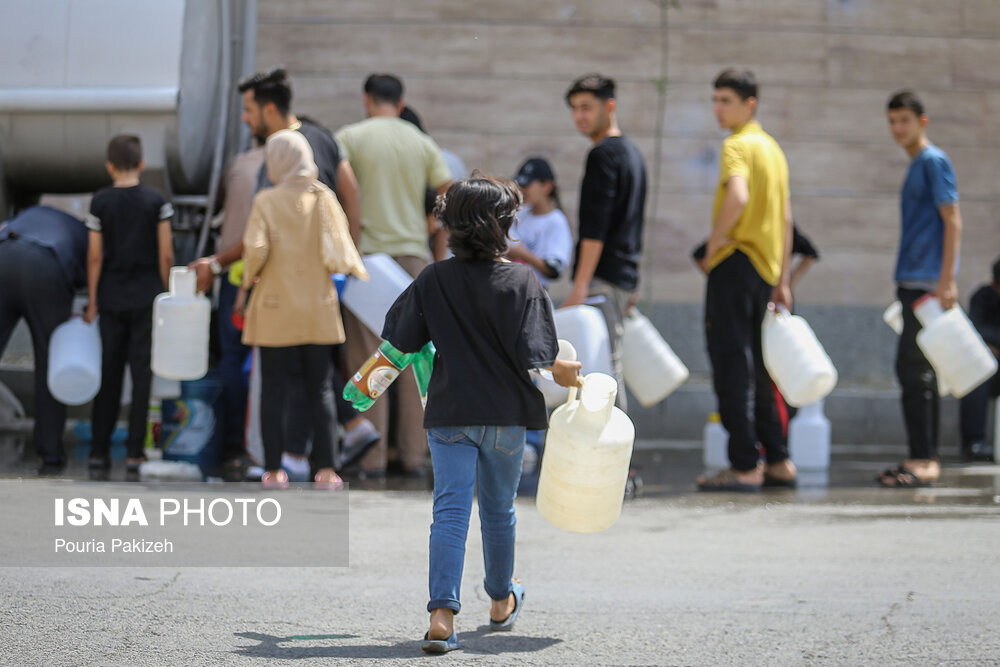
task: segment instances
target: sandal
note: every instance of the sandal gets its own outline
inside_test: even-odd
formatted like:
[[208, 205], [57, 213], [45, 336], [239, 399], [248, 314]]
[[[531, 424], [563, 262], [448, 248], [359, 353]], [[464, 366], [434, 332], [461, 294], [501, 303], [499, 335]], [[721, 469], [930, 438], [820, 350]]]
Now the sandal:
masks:
[[110, 460], [106, 458], [96, 457], [91, 457], [88, 461], [88, 476], [90, 480], [99, 481], [107, 481], [110, 476]]
[[524, 604], [525, 590], [524, 586], [518, 580], [512, 580], [511, 585], [512, 590], [515, 600], [515, 608], [507, 618], [502, 621], [495, 621], [490, 617], [489, 627], [491, 631], [508, 631], [512, 630], [514, 624]]
[[780, 488], [797, 489], [797, 480], [795, 477], [788, 479], [784, 479], [773, 476], [765, 472], [762, 486], [770, 488]]
[[731, 469], [726, 469], [711, 477], [698, 482], [697, 485], [699, 491], [708, 492], [726, 492], [749, 493], [758, 493], [761, 489], [761, 484], [746, 483], [741, 481], [736, 477], [736, 473]]
[[449, 652], [460, 648], [460, 643], [456, 632], [453, 631], [452, 635], [448, 639], [442, 640], [433, 640], [429, 639], [429, 634], [425, 634], [420, 648], [425, 652], [438, 654]]
[[916, 474], [900, 465], [899, 467], [884, 470], [876, 479], [883, 488], [918, 488], [931, 486], [935, 480], [925, 480], [920, 478]]
[[146, 458], [144, 457], [140, 459], [127, 459], [126, 464], [126, 481], [131, 482], [136, 482], [140, 481], [140, 471], [142, 464], [146, 462]]
[[261, 482], [264, 489], [285, 489], [289, 488], [289, 481], [287, 473], [283, 470], [280, 469], [276, 471], [265, 471], [261, 478]]

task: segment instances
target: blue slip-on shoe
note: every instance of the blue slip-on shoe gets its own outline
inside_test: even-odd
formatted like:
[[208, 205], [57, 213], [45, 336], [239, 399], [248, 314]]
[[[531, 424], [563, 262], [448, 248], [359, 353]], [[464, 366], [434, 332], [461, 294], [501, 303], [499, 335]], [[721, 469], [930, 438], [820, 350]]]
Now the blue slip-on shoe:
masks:
[[421, 647], [423, 651], [429, 653], [440, 654], [455, 650], [460, 648], [460, 643], [456, 632], [453, 631], [452, 635], [446, 640], [430, 640], [426, 632]]
[[512, 592], [515, 597], [515, 607], [512, 613], [503, 621], [494, 621], [491, 617], [489, 625], [491, 631], [508, 631], [512, 630], [514, 624], [524, 604], [525, 588], [520, 582], [512, 580]]

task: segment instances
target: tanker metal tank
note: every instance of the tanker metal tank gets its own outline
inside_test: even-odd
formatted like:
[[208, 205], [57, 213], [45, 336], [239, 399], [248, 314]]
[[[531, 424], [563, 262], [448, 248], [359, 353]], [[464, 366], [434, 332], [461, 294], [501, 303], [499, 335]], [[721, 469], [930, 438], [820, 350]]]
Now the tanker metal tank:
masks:
[[213, 206], [222, 166], [240, 142], [239, 106], [234, 82], [253, 69], [257, 13], [256, 0], [11, 0], [5, 2], [0, 30], [0, 149], [0, 219], [5, 219], [14, 207], [32, 203], [40, 193], [89, 193], [110, 183], [104, 168], [106, 142], [117, 133], [134, 133], [142, 138], [147, 168], [142, 180], [163, 189], [179, 211], [173, 226], [181, 232], [179, 260], [205, 245], [208, 229], [205, 211]]

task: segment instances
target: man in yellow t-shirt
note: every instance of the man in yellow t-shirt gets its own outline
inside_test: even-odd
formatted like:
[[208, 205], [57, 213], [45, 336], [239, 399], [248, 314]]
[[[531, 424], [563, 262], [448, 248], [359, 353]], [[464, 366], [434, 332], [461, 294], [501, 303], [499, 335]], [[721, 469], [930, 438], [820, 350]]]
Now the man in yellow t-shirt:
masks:
[[[787, 453], [787, 415], [783, 400], [777, 392], [763, 364], [761, 346], [761, 326], [769, 301], [791, 308], [788, 270], [792, 226], [786, 158], [775, 140], [765, 133], [755, 118], [757, 87], [753, 72], [725, 70], [714, 81], [713, 107], [720, 127], [732, 132], [723, 142], [712, 230], [707, 245], [706, 337], [721, 421], [729, 434], [729, 468], [716, 475], [698, 478], [699, 491], [758, 491], [762, 485], [794, 486], [796, 473]], [[758, 443], [765, 449], [766, 465], [760, 465]]]
[[[352, 227], [351, 234], [363, 254], [385, 253], [393, 257], [407, 273], [415, 278], [428, 263], [429, 237], [435, 237], [434, 260], [443, 259], [446, 249], [436, 223], [431, 229], [425, 211], [425, 195], [428, 184], [442, 194], [451, 183], [451, 175], [439, 148], [432, 139], [399, 116], [404, 106], [402, 81], [390, 74], [373, 74], [364, 83], [364, 101], [367, 118], [338, 130], [335, 137], [343, 155], [349, 162], [357, 178], [362, 204], [360, 227]], [[393, 449], [403, 473], [409, 476], [418, 476], [424, 473], [428, 448], [423, 423], [423, 410], [417, 386], [408, 367], [390, 389], [390, 394], [374, 404], [366, 415], [380, 433], [390, 434], [389, 417], [393, 413], [395, 422]], [[348, 368], [358, 369], [381, 343], [380, 332], [372, 332], [350, 312], [344, 312]], [[363, 478], [383, 478], [390, 457], [384, 438], [359, 461]]]

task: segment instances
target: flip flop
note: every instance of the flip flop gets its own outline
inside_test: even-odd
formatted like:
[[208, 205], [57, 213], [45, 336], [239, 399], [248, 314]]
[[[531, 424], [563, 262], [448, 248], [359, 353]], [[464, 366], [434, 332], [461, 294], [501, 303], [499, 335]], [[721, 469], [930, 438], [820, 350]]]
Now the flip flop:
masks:
[[421, 647], [423, 651], [429, 653], [442, 654], [460, 648], [460, 643], [456, 632], [453, 631], [452, 635], [446, 640], [430, 640], [426, 632]]
[[786, 479], [782, 479], [769, 475], [765, 472], [762, 486], [770, 488], [784, 488], [793, 489], [797, 488], [797, 478]]
[[513, 611], [505, 620], [498, 622], [490, 619], [489, 625], [490, 631], [508, 631], [512, 630], [514, 624], [524, 604], [525, 590], [524, 586], [518, 581], [512, 580], [511, 584], [512, 592], [515, 597], [515, 607]]
[[918, 488], [931, 486], [934, 480], [923, 480], [914, 473], [901, 465], [895, 468], [889, 469], [882, 472], [877, 479], [880, 485], [885, 488]]
[[732, 470], [727, 469], [720, 472], [712, 477], [697, 483], [698, 490], [704, 492], [726, 492], [749, 493], [758, 493], [761, 489], [761, 485], [741, 482], [738, 480]]

